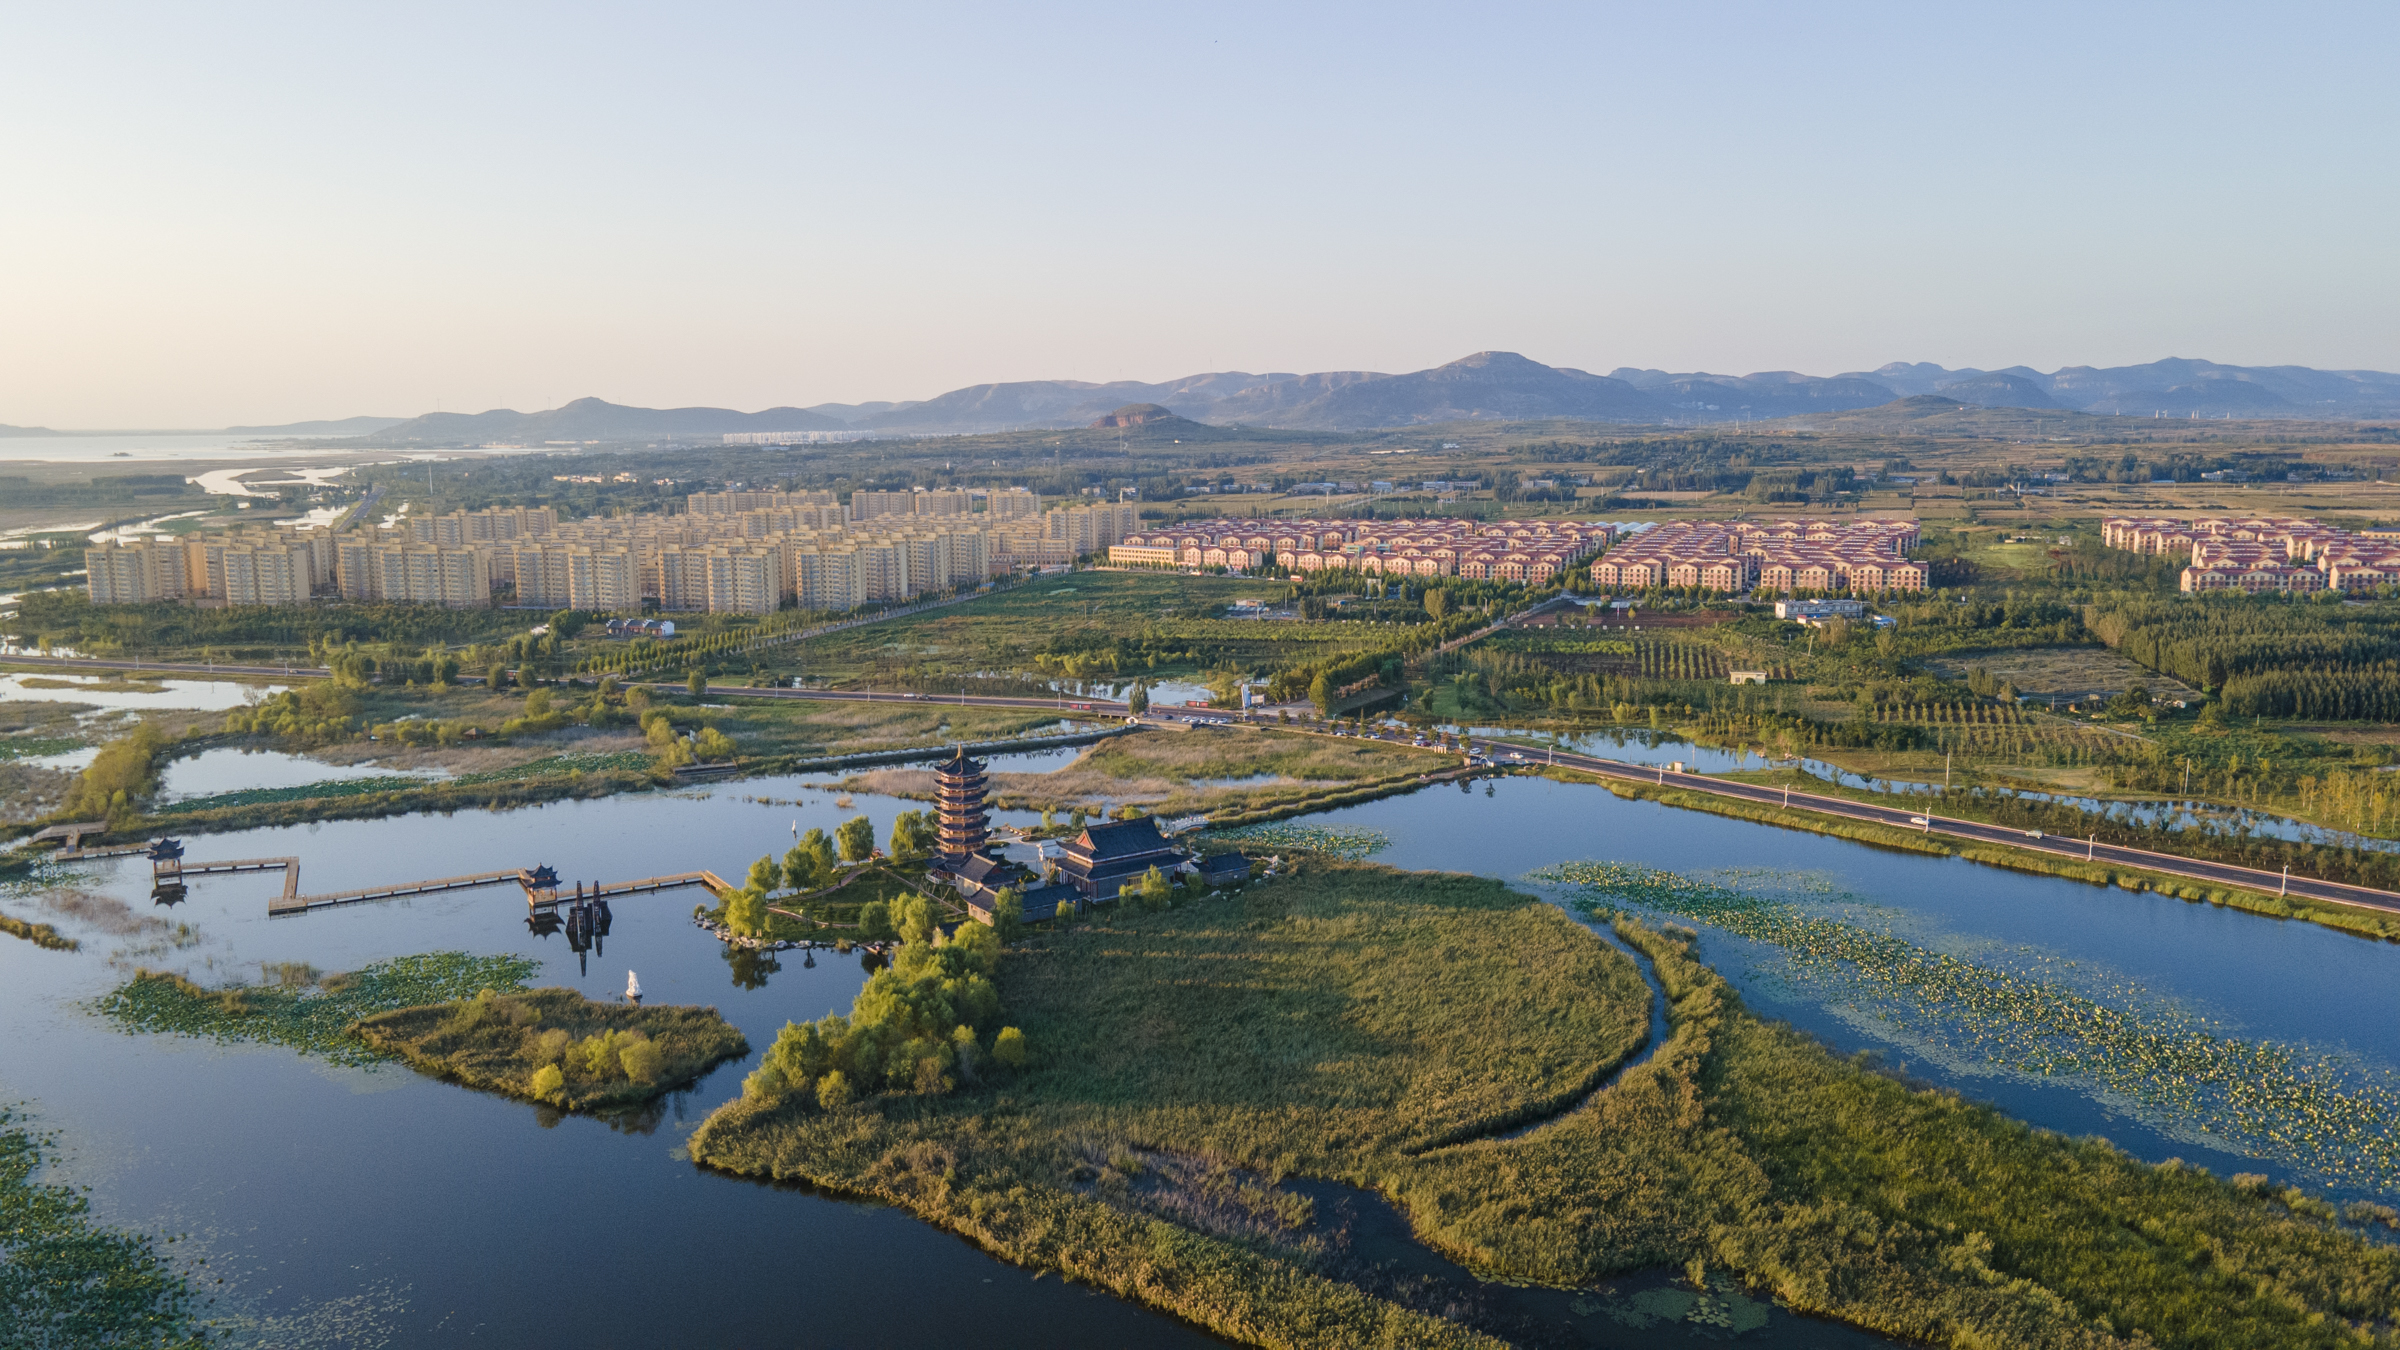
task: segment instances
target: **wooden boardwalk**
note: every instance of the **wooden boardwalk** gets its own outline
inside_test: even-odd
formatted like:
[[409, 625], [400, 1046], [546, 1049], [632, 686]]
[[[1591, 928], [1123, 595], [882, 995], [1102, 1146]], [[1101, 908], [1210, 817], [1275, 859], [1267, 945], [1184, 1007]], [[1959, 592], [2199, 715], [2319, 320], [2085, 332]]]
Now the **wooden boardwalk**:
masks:
[[295, 894], [297, 867], [295, 859], [292, 882], [281, 898], [270, 901], [270, 917], [300, 914], [326, 908], [411, 896], [522, 882], [525, 874], [519, 869], [464, 875], [304, 896]]
[[[583, 886], [580, 890], [567, 887], [536, 887], [531, 871], [516, 869], [414, 881], [306, 896], [296, 894], [297, 860], [293, 860], [285, 895], [270, 902], [270, 918], [297, 915], [321, 909], [513, 883], [524, 888], [529, 908], [535, 910], [600, 898], [651, 893], [699, 885], [719, 895], [735, 887], [706, 870]], [[185, 870], [237, 870], [213, 863], [204, 867], [187, 866]]]
[[721, 895], [735, 887], [709, 870], [701, 870], [615, 883], [596, 883], [573, 889], [562, 887], [557, 890], [538, 893], [528, 889], [528, 906], [535, 909], [610, 897], [650, 893], [695, 886], [706, 888], [714, 895]]

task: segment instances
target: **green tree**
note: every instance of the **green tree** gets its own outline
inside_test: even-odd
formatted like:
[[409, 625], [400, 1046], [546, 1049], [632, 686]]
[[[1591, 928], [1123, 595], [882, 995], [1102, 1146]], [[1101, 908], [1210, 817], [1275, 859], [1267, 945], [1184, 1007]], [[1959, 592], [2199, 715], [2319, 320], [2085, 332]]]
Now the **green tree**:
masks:
[[629, 1081], [646, 1084], [656, 1078], [664, 1065], [664, 1053], [655, 1042], [643, 1038], [620, 1047], [619, 1055], [620, 1063]]
[[695, 700], [705, 696], [708, 685], [707, 675], [703, 669], [695, 667], [688, 674], [686, 683], [688, 694]]
[[1142, 905], [1146, 910], [1157, 910], [1166, 907], [1172, 898], [1170, 883], [1158, 867], [1153, 866], [1145, 872], [1140, 883], [1140, 894]]
[[764, 934], [766, 923], [765, 896], [756, 889], [745, 887], [729, 891], [724, 899], [724, 912], [726, 925], [737, 933], [745, 936], [756, 937]]
[[931, 903], [922, 895], [907, 895], [895, 902], [892, 907], [892, 922], [901, 940], [911, 944], [931, 944], [937, 929], [937, 920]]
[[1127, 704], [1129, 713], [1136, 716], [1146, 713], [1149, 706], [1149, 699], [1146, 686], [1137, 682], [1128, 695]]
[[818, 1083], [817, 1096], [820, 1107], [827, 1111], [837, 1111], [850, 1104], [854, 1097], [849, 1081], [839, 1069], [827, 1072]]
[[871, 942], [889, 941], [898, 935], [890, 917], [889, 907], [881, 900], [867, 901], [859, 911], [858, 930], [862, 941]]
[[537, 1099], [556, 1102], [562, 1098], [565, 1083], [563, 1071], [556, 1063], [544, 1065], [533, 1074], [530, 1084], [530, 1094]]
[[97, 816], [114, 819], [132, 812], [135, 799], [149, 791], [155, 780], [157, 758], [167, 747], [167, 737], [145, 722], [105, 745], [81, 774], [63, 814], [89, 819]]
[[1445, 588], [1428, 588], [1423, 598], [1423, 606], [1429, 617], [1438, 620], [1446, 616], [1449, 609], [1449, 598]]
[[786, 855], [783, 861], [783, 871], [787, 886], [796, 891], [808, 891], [818, 889], [830, 883], [836, 866], [834, 847], [822, 829], [811, 827]]
[[859, 815], [844, 822], [836, 829], [836, 838], [843, 861], [855, 863], [866, 861], [874, 853], [874, 840], [872, 822], [866, 815]]
[[1023, 1069], [1028, 1057], [1026, 1040], [1020, 1029], [1013, 1027], [1003, 1027], [995, 1038], [992, 1051], [992, 1059], [1012, 1069]]
[[698, 758], [708, 761], [721, 761], [733, 758], [738, 751], [734, 742], [716, 727], [708, 726], [702, 728], [693, 741], [693, 751]]
[[752, 864], [748, 872], [747, 886], [763, 895], [770, 894], [782, 888], [784, 880], [783, 871], [774, 858], [770, 855], [763, 856]]
[[992, 932], [1004, 943], [1013, 941], [1021, 934], [1023, 927], [1023, 910], [1021, 897], [1016, 887], [1003, 887], [994, 897], [990, 907]]
[[507, 666], [501, 662], [493, 662], [486, 669], [484, 673], [486, 691], [495, 691], [505, 688], [507, 683]]
[[1335, 697], [1335, 687], [1327, 674], [1319, 671], [1311, 682], [1308, 696], [1322, 714], [1328, 716], [1332, 714]]
[[931, 818], [922, 809], [899, 812], [895, 817], [889, 838], [888, 850], [893, 859], [912, 861], [928, 856], [937, 844], [938, 836]]

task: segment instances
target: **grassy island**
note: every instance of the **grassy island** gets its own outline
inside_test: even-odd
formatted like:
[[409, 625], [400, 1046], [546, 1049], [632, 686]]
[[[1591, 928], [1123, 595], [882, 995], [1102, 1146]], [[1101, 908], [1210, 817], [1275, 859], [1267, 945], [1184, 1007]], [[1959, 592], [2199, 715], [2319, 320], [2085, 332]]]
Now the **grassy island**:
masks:
[[[1583, 1289], [1636, 1269], [1674, 1267], [1709, 1291], [1736, 1280], [1759, 1298], [1940, 1346], [2391, 1346], [2400, 1343], [2400, 1253], [2363, 1230], [2389, 1220], [2379, 1206], [2337, 1213], [2321, 1200], [2036, 1130], [1950, 1093], [1898, 1082], [1751, 1013], [1696, 956], [1689, 934], [1618, 920], [1618, 934], [1645, 952], [1670, 1000], [1671, 1037], [1653, 1056], [1608, 1078], [1643, 1042], [1648, 992], [1633, 962], [1551, 906], [1485, 879], [1313, 861], [1290, 877], [1160, 912], [1115, 914], [1026, 941], [993, 965], [1000, 1017], [1017, 1027], [1025, 1068], [972, 1080], [890, 1074], [880, 1092], [754, 1092], [716, 1113], [693, 1137], [693, 1156], [728, 1171], [809, 1182], [894, 1203], [1023, 1264], [1064, 1271], [1255, 1344], [1487, 1345], [1511, 1333], [1340, 1260], [1296, 1177], [1355, 1183], [1388, 1196], [1429, 1246], [1492, 1278]], [[1494, 1132], [1554, 1115], [1555, 1121], [1511, 1138]]]
[[511, 995], [486, 989], [471, 998], [374, 1014], [359, 1021], [356, 1034], [369, 1045], [391, 1052], [416, 1068], [480, 1088], [578, 1111], [638, 1104], [691, 1081], [716, 1064], [748, 1052], [747, 1040], [712, 1008], [667, 1006], [641, 1007], [592, 1001], [567, 988], [541, 988]]

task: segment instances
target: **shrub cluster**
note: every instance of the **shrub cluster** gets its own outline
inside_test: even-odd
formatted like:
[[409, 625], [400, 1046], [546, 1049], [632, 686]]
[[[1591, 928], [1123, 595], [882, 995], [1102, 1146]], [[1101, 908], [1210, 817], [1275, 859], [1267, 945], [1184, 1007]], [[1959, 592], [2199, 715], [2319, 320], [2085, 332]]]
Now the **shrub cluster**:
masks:
[[[998, 1019], [1000, 1008], [994, 977], [1002, 951], [996, 934], [981, 925], [968, 923], [946, 941], [921, 929], [910, 932], [889, 966], [872, 975], [847, 1016], [832, 1014], [811, 1024], [788, 1023], [744, 1085], [745, 1097], [754, 1101], [811, 1103], [831, 1112], [880, 1090], [938, 1095], [977, 1080], [985, 1029]], [[1021, 1032], [1002, 1027], [989, 1044], [991, 1058], [1012, 1066], [1023, 1064], [1026, 1050]]]

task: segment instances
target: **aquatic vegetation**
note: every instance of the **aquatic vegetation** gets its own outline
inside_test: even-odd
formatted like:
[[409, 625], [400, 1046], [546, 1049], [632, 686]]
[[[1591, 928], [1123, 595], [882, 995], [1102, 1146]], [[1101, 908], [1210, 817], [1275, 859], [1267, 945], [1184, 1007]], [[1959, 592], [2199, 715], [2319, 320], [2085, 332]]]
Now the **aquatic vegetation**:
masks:
[[80, 948], [79, 940], [60, 934], [53, 925], [27, 921], [0, 913], [0, 932], [28, 940], [45, 949], [71, 951]]
[[1391, 838], [1379, 829], [1290, 822], [1272, 822], [1223, 830], [1211, 830], [1212, 837], [1236, 843], [1304, 851], [1350, 860], [1363, 859], [1390, 846]]
[[348, 974], [325, 976], [307, 985], [265, 984], [206, 989], [174, 973], [146, 971], [96, 1001], [93, 1009], [128, 1033], [174, 1033], [231, 1042], [254, 1041], [281, 1045], [343, 1064], [370, 1064], [390, 1057], [352, 1033], [352, 1024], [375, 1013], [470, 998], [483, 989], [515, 991], [540, 968], [538, 961], [511, 955], [478, 957], [458, 951], [414, 955], [375, 963]]
[[0, 1315], [0, 1347], [197, 1347], [207, 1342], [198, 1297], [149, 1237], [104, 1227], [91, 1222], [85, 1197], [70, 1187], [33, 1180], [45, 1160], [45, 1139], [28, 1130], [21, 1114], [0, 1106]]
[[572, 989], [546, 988], [508, 995], [487, 987], [468, 998], [368, 1015], [358, 1022], [358, 1036], [369, 1045], [396, 1054], [414, 1067], [482, 1088], [575, 1110], [639, 1104], [692, 1081], [717, 1063], [748, 1053], [747, 1040], [711, 1007], [637, 1006], [588, 1000]]
[[1991, 961], [1963, 959], [1763, 892], [1789, 880], [1774, 874], [1737, 872], [1695, 877], [1613, 862], [1569, 862], [1537, 870], [1527, 880], [1573, 887], [1587, 909], [1622, 907], [1689, 918], [1784, 951], [1788, 979], [1840, 987], [1886, 1032], [1962, 1060], [2031, 1077], [2082, 1081], [2132, 1104], [2168, 1132], [2270, 1158], [2348, 1184], [2400, 1189], [2400, 1089], [2337, 1057], [2225, 1035], [2196, 1014], [2131, 987], [2090, 991], [2061, 969], [2012, 970]]
[[412, 790], [435, 785], [435, 780], [406, 776], [378, 776], [369, 778], [335, 780], [312, 784], [285, 787], [245, 789], [176, 801], [157, 807], [152, 814], [161, 817], [240, 806], [314, 800]]

